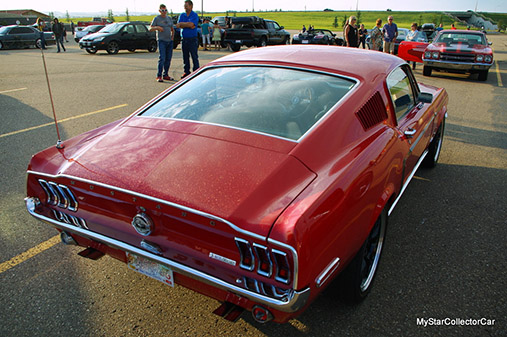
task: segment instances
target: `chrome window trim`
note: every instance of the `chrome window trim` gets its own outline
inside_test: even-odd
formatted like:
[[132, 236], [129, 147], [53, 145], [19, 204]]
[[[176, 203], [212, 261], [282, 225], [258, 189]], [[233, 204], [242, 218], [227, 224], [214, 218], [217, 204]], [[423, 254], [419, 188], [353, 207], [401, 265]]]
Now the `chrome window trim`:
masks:
[[166, 258], [141, 249], [123, 242], [73, 225], [58, 221], [37, 213], [28, 209], [29, 213], [36, 218], [67, 232], [73, 233], [89, 239], [103, 243], [111, 247], [133, 254], [135, 254], [166, 266], [170, 268], [175, 272], [207, 284], [245, 297], [255, 302], [269, 306], [277, 310], [285, 312], [295, 312], [302, 308], [306, 303], [310, 295], [310, 288], [306, 288], [300, 291], [292, 289], [286, 297], [279, 299], [274, 299], [269, 297], [224, 281], [218, 278]]
[[158, 99], [152, 102], [134, 115], [135, 117], [156, 118], [170, 120], [174, 120], [191, 122], [201, 124], [211, 125], [229, 128], [267, 136], [288, 141], [299, 143], [320, 124], [325, 120], [330, 113], [335, 110], [353, 93], [360, 83], [359, 79], [350, 76], [342, 75], [331, 72], [320, 70], [310, 69], [303, 66], [300, 67], [284, 65], [260, 64], [254, 64], [246, 62], [230, 64], [223, 64], [206, 66], [199, 70], [192, 78], [207, 70], [218, 68], [252, 67], [288, 69], [292, 70], [308, 72], [331, 76], [352, 81], [354, 84], [348, 92], [339, 100], [310, 128], [296, 140], [274, 135], [252, 130], [237, 127], [233, 127], [220, 124], [190, 120], [170, 118], [143, 116], [142, 114], [181, 86], [184, 85], [187, 80], [192, 80], [189, 78], [184, 81], [179, 82], [166, 93]]
[[242, 229], [230, 222], [217, 216], [181, 205], [146, 195], [132, 191], [110, 185], [86, 179], [84, 179], [69, 175], [53, 175], [30, 170], [28, 170], [27, 175], [31, 174], [51, 178], [53, 179], [64, 178], [102, 187], [124, 193], [134, 196], [147, 199], [159, 203], [174, 207], [183, 211], [188, 212], [205, 217], [209, 219], [221, 222], [227, 225], [235, 231], [249, 237], [264, 241], [291, 251], [293, 259], [294, 267], [293, 288], [297, 290], [298, 282], [298, 256], [295, 248], [285, 243]]

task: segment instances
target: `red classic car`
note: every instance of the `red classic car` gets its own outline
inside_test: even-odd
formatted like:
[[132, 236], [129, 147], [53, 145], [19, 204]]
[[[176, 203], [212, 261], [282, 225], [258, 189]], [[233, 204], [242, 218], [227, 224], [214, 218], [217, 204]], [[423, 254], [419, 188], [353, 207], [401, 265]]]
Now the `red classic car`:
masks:
[[486, 81], [488, 76], [488, 72], [493, 63], [493, 53], [490, 47], [485, 34], [479, 31], [459, 30], [443, 30], [437, 36], [431, 44], [419, 42], [413, 42], [405, 41], [401, 43], [399, 50], [399, 57], [407, 61], [412, 61], [424, 63], [423, 72], [424, 76], [431, 76], [432, 70], [454, 72], [464, 72], [477, 73], [479, 80]]
[[26, 204], [29, 214], [59, 229], [63, 243], [85, 247], [79, 255], [95, 259], [107, 254], [126, 263], [131, 268], [171, 285], [178, 284], [223, 302], [215, 313], [234, 321], [245, 309], [251, 311], [255, 320], [285, 322], [301, 313], [338, 274], [345, 299], [360, 301], [370, 291], [381, 253], [388, 218], [420, 164], [435, 166], [441, 149], [448, 98], [446, 90], [417, 83], [408, 65], [399, 58], [388, 54], [350, 48], [331, 48], [324, 46], [280, 46], [248, 50], [223, 57], [210, 63], [156, 97], [129, 117], [63, 142], [63, 146], [49, 148], [35, 155], [28, 166]]

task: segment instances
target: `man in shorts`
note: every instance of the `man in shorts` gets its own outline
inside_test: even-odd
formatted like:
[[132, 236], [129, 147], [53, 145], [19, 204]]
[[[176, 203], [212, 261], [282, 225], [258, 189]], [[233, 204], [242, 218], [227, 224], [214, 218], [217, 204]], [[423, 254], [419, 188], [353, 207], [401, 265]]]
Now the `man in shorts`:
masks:
[[387, 23], [383, 26], [382, 31], [384, 39], [383, 46], [383, 50], [385, 53], [389, 53], [394, 54], [394, 45], [398, 34], [398, 30], [397, 26], [393, 21], [393, 16], [389, 16], [388, 19], [388, 23]]

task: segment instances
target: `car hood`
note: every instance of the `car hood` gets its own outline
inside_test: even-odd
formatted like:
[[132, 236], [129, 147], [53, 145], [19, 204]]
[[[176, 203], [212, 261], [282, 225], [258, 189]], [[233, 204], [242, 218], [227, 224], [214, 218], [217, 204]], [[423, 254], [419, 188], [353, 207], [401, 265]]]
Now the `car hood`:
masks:
[[112, 34], [110, 33], [102, 33], [99, 32], [95, 33], [89, 34], [85, 36], [85, 40], [93, 40], [98, 38], [110, 36]]
[[[64, 175], [88, 180], [161, 199], [226, 219], [242, 229], [266, 236], [277, 217], [315, 177], [314, 173], [290, 154], [261, 147], [248, 145], [219, 136], [205, 136], [190, 132], [175, 131], [160, 126], [164, 121], [158, 121], [157, 127], [149, 126], [149, 118], [139, 118], [134, 122], [118, 125], [103, 135], [72, 145], [72, 139], [64, 149], [54, 153], [54, 158], [43, 160], [32, 160], [31, 170], [57, 175]], [[213, 126], [218, 134], [224, 131], [224, 127]], [[239, 134], [248, 132], [237, 130], [229, 130]], [[167, 124], [179, 122], [167, 120]]]

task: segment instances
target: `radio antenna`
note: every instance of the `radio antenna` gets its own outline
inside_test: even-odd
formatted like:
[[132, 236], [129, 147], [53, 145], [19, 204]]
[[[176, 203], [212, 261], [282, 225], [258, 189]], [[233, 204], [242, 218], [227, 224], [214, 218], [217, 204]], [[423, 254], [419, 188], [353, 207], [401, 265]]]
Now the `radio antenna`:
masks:
[[55, 111], [54, 103], [53, 101], [49, 78], [47, 68], [44, 54], [42, 46], [38, 48], [41, 50], [41, 53], [46, 77], [49, 94], [55, 124], [57, 135], [58, 140], [57, 141], [56, 148], [58, 149], [62, 149], [65, 147], [64, 146], [61, 140], [58, 124]]

